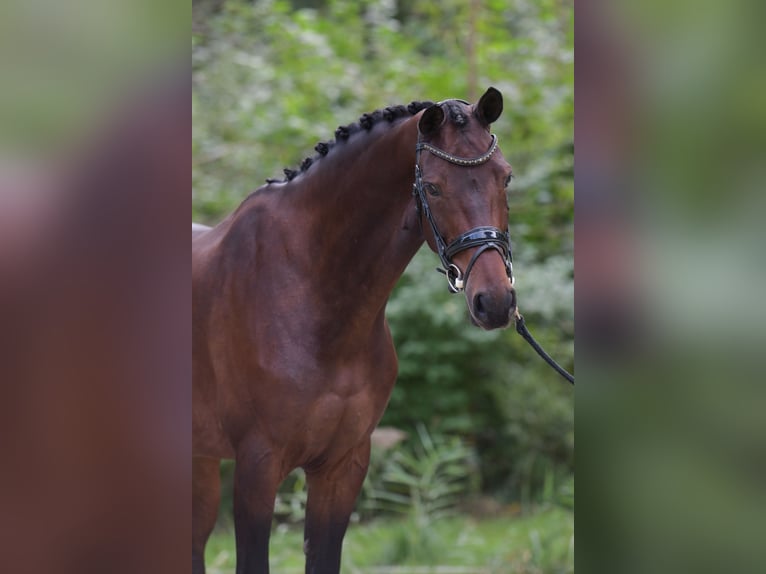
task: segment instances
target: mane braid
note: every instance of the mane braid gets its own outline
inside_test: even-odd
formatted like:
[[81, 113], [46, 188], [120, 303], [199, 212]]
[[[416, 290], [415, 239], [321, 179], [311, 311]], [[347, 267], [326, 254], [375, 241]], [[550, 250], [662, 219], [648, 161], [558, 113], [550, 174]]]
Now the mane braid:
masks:
[[414, 115], [424, 109], [434, 105], [432, 101], [414, 101], [406, 106], [402, 105], [391, 106], [368, 113], [362, 114], [358, 122], [338, 127], [335, 132], [335, 141], [318, 142], [313, 149], [318, 153], [312, 157], [306, 157], [300, 164], [299, 169], [284, 168], [285, 179], [267, 178], [266, 184], [290, 182], [301, 173], [305, 172], [313, 165], [331, 152], [334, 147], [347, 141], [351, 135], [361, 131], [371, 131], [376, 124], [383, 122], [392, 123], [401, 118]]
[[315, 149], [320, 156], [324, 156], [328, 154], [332, 146], [334, 146], [334, 142], [320, 142], [316, 144]]

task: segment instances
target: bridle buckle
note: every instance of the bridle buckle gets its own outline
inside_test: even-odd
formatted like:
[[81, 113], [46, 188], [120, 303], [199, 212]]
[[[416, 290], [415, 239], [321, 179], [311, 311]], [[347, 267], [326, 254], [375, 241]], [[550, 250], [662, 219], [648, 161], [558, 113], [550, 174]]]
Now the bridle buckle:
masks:
[[463, 275], [460, 269], [457, 265], [450, 263], [447, 268], [445, 273], [448, 281], [448, 288], [451, 293], [455, 294], [463, 290], [464, 286], [464, 282]]

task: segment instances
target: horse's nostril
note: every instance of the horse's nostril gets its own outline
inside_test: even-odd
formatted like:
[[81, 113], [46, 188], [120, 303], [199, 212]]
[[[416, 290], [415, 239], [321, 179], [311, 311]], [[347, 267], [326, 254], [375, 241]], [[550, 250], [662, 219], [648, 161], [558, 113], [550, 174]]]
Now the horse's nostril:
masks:
[[485, 310], [484, 305], [482, 300], [484, 296], [480, 293], [475, 296], [474, 301], [474, 311], [478, 314], [483, 316], [485, 314]]

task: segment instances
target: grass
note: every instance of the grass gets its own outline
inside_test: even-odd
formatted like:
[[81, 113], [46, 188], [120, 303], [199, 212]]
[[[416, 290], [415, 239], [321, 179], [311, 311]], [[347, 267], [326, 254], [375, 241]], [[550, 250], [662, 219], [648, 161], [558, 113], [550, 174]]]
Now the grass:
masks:
[[[466, 516], [458, 516], [434, 522], [425, 527], [418, 527], [407, 519], [379, 520], [366, 524], [354, 524], [349, 527], [344, 543], [342, 573], [347, 574], [446, 572], [468, 574], [566, 574], [574, 572], [574, 517], [571, 511], [557, 507], [549, 507], [528, 515], [477, 520]], [[303, 573], [302, 529], [278, 527], [272, 533], [270, 551], [271, 570], [276, 574]], [[226, 574], [233, 572], [235, 555], [233, 532], [229, 529], [219, 529], [212, 535], [207, 547], [206, 558], [209, 574]]]

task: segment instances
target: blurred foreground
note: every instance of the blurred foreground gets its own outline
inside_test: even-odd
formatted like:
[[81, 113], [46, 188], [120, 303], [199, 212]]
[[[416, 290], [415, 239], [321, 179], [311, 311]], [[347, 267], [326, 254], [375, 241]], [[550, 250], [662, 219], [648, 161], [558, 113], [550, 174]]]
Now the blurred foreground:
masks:
[[0, 395], [0, 554], [3, 571], [20, 573], [177, 572], [188, 570], [189, 496], [189, 358], [188, 219], [190, 115], [188, 63], [177, 42], [188, 34], [189, 15], [179, 23], [170, 4], [155, 8], [148, 2], [81, 1], [5, 3], [0, 18], [0, 73], [3, 83], [0, 98]]
[[577, 237], [578, 378], [577, 421], [580, 448], [578, 462], [578, 569], [588, 573], [762, 572], [766, 570], [766, 416], [766, 388], [762, 365], [766, 339], [766, 314], [761, 300], [766, 272], [763, 255], [766, 106], [766, 77], [763, 66], [762, 3], [675, 2], [670, 4], [620, 4], [590, 1], [578, 4], [576, 39]]

